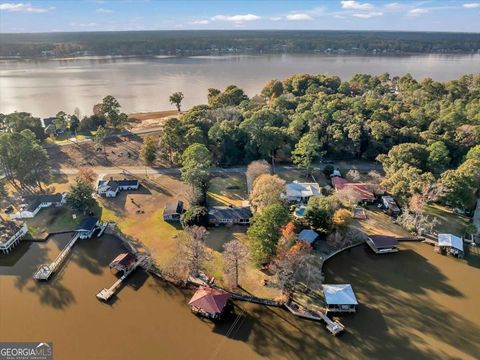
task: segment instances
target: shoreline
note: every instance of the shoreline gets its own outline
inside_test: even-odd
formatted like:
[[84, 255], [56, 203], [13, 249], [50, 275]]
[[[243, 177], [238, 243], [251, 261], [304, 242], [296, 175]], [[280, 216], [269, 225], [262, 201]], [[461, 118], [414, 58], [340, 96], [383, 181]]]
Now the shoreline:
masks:
[[208, 60], [247, 57], [276, 56], [300, 56], [304, 55], [326, 57], [369, 57], [374, 58], [385, 57], [389, 58], [394, 57], [410, 57], [433, 56], [441, 56], [450, 57], [457, 56], [480, 55], [480, 49], [479, 51], [461, 52], [363, 52], [336, 52], [316, 51], [294, 52], [267, 52], [257, 53], [241, 52], [233, 53], [229, 52], [211, 53], [202, 53], [191, 55], [165, 55], [161, 54], [153, 55], [81, 55], [77, 56], [73, 55], [69, 56], [18, 56], [0, 56], [0, 61], [45, 61], [63, 61], [92, 60], [106, 60], [129, 59], [156, 59], [160, 60], [167, 59], [189, 59]]

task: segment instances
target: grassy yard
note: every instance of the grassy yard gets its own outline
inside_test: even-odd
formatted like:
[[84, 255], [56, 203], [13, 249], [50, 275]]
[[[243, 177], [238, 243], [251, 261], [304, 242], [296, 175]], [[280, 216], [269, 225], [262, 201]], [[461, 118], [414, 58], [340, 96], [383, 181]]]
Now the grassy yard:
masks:
[[209, 206], [229, 206], [227, 205], [241, 206], [243, 201], [247, 199], [246, 188], [246, 181], [244, 173], [236, 173], [221, 176], [217, 176], [211, 179], [210, 186], [207, 196], [207, 201]]
[[61, 207], [52, 207], [40, 210], [38, 214], [33, 219], [26, 219], [30, 234], [32, 238], [42, 238], [49, 233], [67, 231], [75, 229], [82, 217], [77, 215], [76, 219], [73, 218], [74, 213], [66, 206]]
[[[223, 275], [223, 262], [222, 253], [224, 244], [234, 239], [238, 239], [243, 242], [247, 243], [248, 241], [246, 234], [247, 226], [222, 226], [209, 229], [206, 241], [207, 246], [212, 250], [213, 261], [211, 261], [208, 271], [215, 278], [218, 285], [228, 286], [227, 280]], [[264, 280], [274, 280], [268, 275], [261, 271], [250, 262], [246, 267], [244, 273], [240, 275], [240, 286], [247, 292], [260, 297], [270, 298], [274, 299], [281, 295], [279, 289], [264, 285]]]
[[352, 226], [364, 232], [369, 235], [372, 234], [379, 234], [398, 237], [408, 237], [412, 235], [400, 226], [394, 223], [392, 218], [388, 215], [377, 209], [373, 210], [373, 206], [370, 209], [366, 208], [365, 211], [366, 211], [367, 219], [365, 220], [360, 220], [354, 219], [352, 222]]
[[437, 225], [435, 230], [439, 233], [450, 233], [459, 236], [463, 236], [465, 227], [469, 224], [469, 218], [465, 216], [455, 213], [451, 210], [447, 208], [437, 204], [427, 205], [425, 213], [428, 215], [436, 217], [439, 220], [439, 224]]

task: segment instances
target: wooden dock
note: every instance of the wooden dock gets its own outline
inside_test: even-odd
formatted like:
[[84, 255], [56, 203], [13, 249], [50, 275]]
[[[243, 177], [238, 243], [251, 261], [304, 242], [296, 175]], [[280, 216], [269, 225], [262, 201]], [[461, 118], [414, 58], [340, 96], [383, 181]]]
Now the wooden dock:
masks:
[[141, 267], [146, 265], [147, 259], [145, 256], [141, 256], [133, 266], [127, 271], [109, 288], [104, 288], [97, 293], [96, 297], [101, 300], [106, 301], [108, 301], [115, 293], [118, 289], [122, 283], [137, 267], [141, 266]]
[[50, 264], [41, 264], [37, 271], [33, 276], [35, 280], [48, 280], [53, 273], [57, 271], [60, 266], [64, 261], [70, 252], [76, 242], [79, 238], [79, 234], [77, 232], [67, 245], [60, 253], [54, 261]]
[[328, 331], [335, 336], [345, 330], [345, 326], [336, 320], [334, 321], [329, 318], [326, 311], [315, 311], [311, 310], [301, 307], [295, 309], [287, 304], [284, 306], [293, 314], [297, 316], [311, 320], [324, 322]]

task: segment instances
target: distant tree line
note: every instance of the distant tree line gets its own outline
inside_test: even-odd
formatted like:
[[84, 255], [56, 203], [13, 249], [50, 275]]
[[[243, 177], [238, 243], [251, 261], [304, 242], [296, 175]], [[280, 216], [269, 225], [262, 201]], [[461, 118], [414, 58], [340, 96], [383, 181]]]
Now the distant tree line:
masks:
[[50, 56], [81, 55], [85, 53], [97, 55], [138, 55], [145, 56], [161, 54], [178, 55], [221, 53], [299, 53], [315, 52], [380, 53], [449, 53], [478, 51], [480, 47], [480, 34], [470, 33], [385, 32], [375, 31], [208, 31], [155, 31], [109, 32], [59, 33], [24, 34], [0, 34], [0, 56], [14, 56], [35, 57], [45, 55]]

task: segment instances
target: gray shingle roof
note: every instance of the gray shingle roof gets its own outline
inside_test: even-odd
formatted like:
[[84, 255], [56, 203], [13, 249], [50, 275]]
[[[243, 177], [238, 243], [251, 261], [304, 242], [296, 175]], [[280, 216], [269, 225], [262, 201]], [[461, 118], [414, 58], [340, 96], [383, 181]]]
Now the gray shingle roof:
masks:
[[209, 207], [209, 218], [212, 220], [221, 221], [219, 220], [229, 219], [236, 220], [249, 219], [253, 216], [249, 207], [237, 207], [219, 206]]

